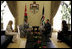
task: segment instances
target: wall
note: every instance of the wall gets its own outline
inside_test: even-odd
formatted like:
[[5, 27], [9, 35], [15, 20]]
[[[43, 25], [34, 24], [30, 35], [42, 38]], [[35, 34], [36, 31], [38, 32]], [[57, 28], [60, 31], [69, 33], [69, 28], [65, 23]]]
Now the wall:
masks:
[[48, 17], [49, 20], [50, 18], [51, 11], [50, 13], [51, 9], [50, 11], [51, 7], [51, 1], [36, 1], [37, 4], [39, 4], [39, 9], [38, 13], [35, 14], [31, 13], [30, 8], [30, 4], [34, 3], [32, 2], [34, 1], [17, 1], [17, 20], [18, 18], [17, 24], [20, 25], [24, 23], [24, 16], [25, 4], [26, 4], [27, 9], [28, 21], [31, 27], [32, 26], [36, 26], [34, 25], [39, 26], [40, 26], [40, 20], [42, 16], [42, 12], [43, 6], [44, 4], [45, 14], [45, 21]]

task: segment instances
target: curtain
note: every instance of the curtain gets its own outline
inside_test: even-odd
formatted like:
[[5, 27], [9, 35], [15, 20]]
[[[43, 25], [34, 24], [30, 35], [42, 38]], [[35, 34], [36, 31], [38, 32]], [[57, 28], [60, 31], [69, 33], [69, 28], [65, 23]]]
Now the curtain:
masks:
[[53, 19], [56, 14], [58, 9], [61, 2], [62, 1], [52, 1], [51, 4], [51, 15], [50, 20], [52, 26], [53, 24]]
[[16, 17], [16, 11], [17, 13], [16, 8], [17, 6], [16, 1], [7, 1], [8, 6], [10, 10], [14, 17]]
[[17, 2], [15, 1], [6, 1], [11, 12], [15, 19], [15, 28], [17, 31]]
[[[52, 26], [53, 24], [53, 19], [55, 15], [56, 14], [61, 1], [51, 1], [51, 13], [50, 20]], [[17, 26], [17, 2], [15, 1], [7, 1], [9, 8], [15, 18], [15, 26]]]

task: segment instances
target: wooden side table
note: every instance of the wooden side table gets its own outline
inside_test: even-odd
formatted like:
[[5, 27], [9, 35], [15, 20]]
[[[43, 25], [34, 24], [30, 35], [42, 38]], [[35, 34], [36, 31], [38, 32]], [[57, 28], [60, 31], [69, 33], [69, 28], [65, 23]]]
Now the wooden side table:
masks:
[[[32, 26], [33, 30], [33, 32], [39, 32], [39, 26]], [[38, 30], [35, 30], [36, 29]]]

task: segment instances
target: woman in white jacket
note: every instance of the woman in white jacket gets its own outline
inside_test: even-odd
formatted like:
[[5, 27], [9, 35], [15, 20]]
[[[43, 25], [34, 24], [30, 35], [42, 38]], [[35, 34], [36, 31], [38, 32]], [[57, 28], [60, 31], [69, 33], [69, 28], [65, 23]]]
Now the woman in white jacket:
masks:
[[19, 38], [19, 33], [15, 32], [12, 28], [12, 26], [13, 22], [11, 21], [9, 21], [9, 22], [6, 29], [6, 35], [10, 35], [13, 36], [13, 37], [12, 41], [14, 42], [18, 42], [17, 41]]

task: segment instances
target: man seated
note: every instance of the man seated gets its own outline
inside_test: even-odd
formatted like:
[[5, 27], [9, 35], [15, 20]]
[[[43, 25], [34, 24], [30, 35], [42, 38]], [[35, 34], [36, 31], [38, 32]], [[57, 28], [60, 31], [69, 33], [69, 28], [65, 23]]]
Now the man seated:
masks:
[[47, 37], [51, 35], [49, 35], [51, 32], [51, 24], [49, 23], [49, 19], [47, 19], [44, 27], [45, 29], [45, 30], [44, 34], [46, 38], [49, 38]]
[[29, 34], [30, 36], [31, 29], [30, 31], [31, 26], [29, 26], [28, 22], [27, 18], [24, 23], [24, 31], [27, 38]]

